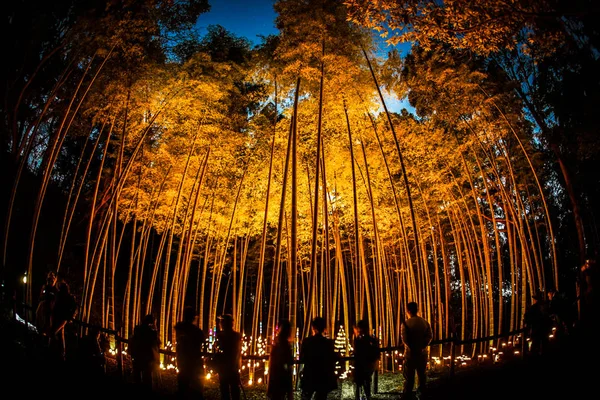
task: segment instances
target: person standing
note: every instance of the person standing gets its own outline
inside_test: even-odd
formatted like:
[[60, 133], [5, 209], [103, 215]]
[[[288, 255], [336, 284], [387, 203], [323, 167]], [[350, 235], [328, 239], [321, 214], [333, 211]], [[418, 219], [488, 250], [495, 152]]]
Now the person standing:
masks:
[[136, 384], [139, 384], [149, 390], [153, 390], [153, 381], [155, 373], [157, 373], [160, 363], [159, 349], [161, 344], [155, 324], [155, 317], [151, 314], [147, 314], [142, 320], [134, 329], [133, 334], [129, 341], [128, 351], [132, 358], [133, 379]]
[[573, 314], [574, 310], [570, 305], [568, 300], [563, 293], [558, 292], [555, 288], [550, 288], [547, 292], [548, 311], [552, 320], [554, 327], [556, 328], [555, 335], [560, 344], [565, 341], [571, 332], [573, 323]]
[[77, 312], [77, 302], [74, 295], [70, 291], [69, 285], [64, 280], [58, 283], [58, 290], [51, 313], [50, 324], [50, 346], [58, 356], [59, 360], [65, 361], [66, 356], [65, 326], [74, 319]]
[[532, 303], [527, 309], [524, 315], [524, 324], [528, 332], [531, 341], [530, 346], [530, 354], [533, 356], [540, 356], [549, 349], [549, 338], [552, 328], [552, 320], [549, 313], [547, 305], [544, 301], [544, 295], [540, 292], [536, 292], [532, 297]]
[[57, 277], [54, 271], [49, 271], [47, 275], [45, 284], [42, 286], [38, 305], [36, 309], [36, 325], [40, 333], [46, 340], [46, 344], [49, 343], [51, 334], [51, 315], [58, 291], [57, 282]]
[[329, 392], [337, 389], [337, 378], [335, 372], [335, 366], [337, 359], [334, 341], [324, 336], [326, 325], [325, 319], [321, 317], [317, 317], [312, 320], [311, 324], [312, 336], [305, 338], [302, 343], [300, 352], [299, 361], [303, 366], [301, 382], [302, 400], [311, 400], [314, 394], [316, 400], [325, 400]]
[[272, 400], [293, 400], [293, 362], [294, 360], [292, 347], [290, 342], [292, 334], [292, 328], [291, 323], [287, 320], [282, 320], [279, 325], [276, 339], [270, 353], [268, 366], [269, 370], [267, 389], [267, 397]]
[[[578, 334], [583, 341], [594, 341], [597, 335], [597, 318], [599, 306], [598, 301], [598, 266], [596, 258], [586, 260], [584, 264], [580, 269], [580, 294], [578, 295], [579, 307], [579, 313]], [[597, 346], [591, 346], [595, 350]]]
[[379, 343], [378, 339], [369, 333], [369, 325], [367, 320], [360, 320], [354, 327], [354, 372], [355, 394], [355, 400], [360, 400], [361, 388], [367, 400], [372, 400], [371, 388], [372, 376], [377, 366], [377, 362], [380, 357]]
[[80, 378], [85, 382], [91, 384], [96, 384], [100, 383], [101, 379], [105, 374], [106, 370], [106, 358], [100, 342], [101, 333], [99, 326], [89, 326], [87, 335], [83, 336], [79, 342], [78, 351]]
[[192, 307], [188, 306], [183, 309], [183, 319], [175, 325], [176, 341], [176, 356], [178, 372], [177, 379], [177, 397], [181, 399], [203, 398], [203, 386], [201, 377], [204, 371], [203, 358], [203, 349], [205, 342], [205, 334], [197, 324], [195, 311]]
[[433, 338], [431, 326], [428, 321], [418, 315], [418, 304], [415, 302], [408, 302], [407, 309], [408, 318], [404, 320], [401, 326], [401, 340], [404, 346], [404, 353], [403, 370], [404, 382], [402, 396], [403, 399], [408, 399], [413, 397], [413, 390], [415, 383], [415, 372], [418, 379], [417, 397], [423, 396], [426, 386], [426, 370], [428, 354], [427, 349]]
[[219, 324], [220, 330], [217, 332], [215, 344], [216, 352], [216, 370], [219, 376], [219, 386], [222, 400], [240, 400], [240, 388], [241, 384], [240, 377], [242, 339], [241, 334], [233, 329], [234, 320], [231, 314], [225, 314], [219, 317]]

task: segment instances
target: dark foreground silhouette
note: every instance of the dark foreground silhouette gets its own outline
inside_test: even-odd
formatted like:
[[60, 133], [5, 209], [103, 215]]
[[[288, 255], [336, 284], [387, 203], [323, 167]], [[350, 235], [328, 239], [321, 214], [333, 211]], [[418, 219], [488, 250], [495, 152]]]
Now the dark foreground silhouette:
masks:
[[521, 358], [498, 365], [477, 368], [473, 370], [459, 372], [452, 378], [445, 377], [438, 380], [430, 387], [427, 398], [434, 399], [537, 399], [569, 398], [567, 399], [585, 398], [598, 390], [598, 385], [594, 381], [597, 375], [597, 367], [587, 361], [582, 354], [568, 352], [557, 354], [552, 354], [538, 358], [528, 359]]
[[[570, 342], [548, 354], [537, 358], [519, 358], [499, 364], [458, 371], [452, 378], [445, 376], [428, 382], [428, 392], [424, 400], [449, 399], [501, 399], [584, 398], [598, 390], [597, 371], [597, 350], [593, 343], [589, 342], [589, 337], [574, 336]], [[1, 379], [5, 383], [0, 393], [13, 393], [27, 397], [38, 396], [60, 399], [79, 399], [91, 396], [95, 398], [119, 398], [174, 399], [177, 391], [150, 392], [113, 373], [96, 380], [86, 374], [73, 362], [55, 362], [45, 348], [37, 342], [35, 336], [24, 332], [22, 325], [3, 320], [0, 329], [0, 339], [3, 345], [5, 372]], [[400, 391], [393, 393], [379, 393], [373, 395], [373, 399], [400, 399]], [[265, 399], [265, 394], [247, 393], [241, 399]], [[205, 399], [219, 399], [218, 393], [205, 392]], [[340, 399], [340, 392], [332, 392], [328, 398]], [[296, 392], [295, 397], [299, 398], [300, 393]]]

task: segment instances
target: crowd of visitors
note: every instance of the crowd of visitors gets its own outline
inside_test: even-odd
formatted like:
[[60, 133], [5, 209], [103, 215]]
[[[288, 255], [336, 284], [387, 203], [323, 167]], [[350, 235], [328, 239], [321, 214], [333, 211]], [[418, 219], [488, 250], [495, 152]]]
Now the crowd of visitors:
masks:
[[[196, 311], [188, 306], [181, 311], [181, 320], [174, 326], [177, 375], [177, 399], [204, 399], [205, 386], [202, 378], [209, 367], [218, 377], [219, 391], [223, 400], [240, 400], [245, 391], [239, 375], [242, 365], [242, 334], [235, 329], [234, 318], [230, 313], [219, 316], [213, 343], [209, 346], [208, 337], [201, 328]], [[282, 320], [278, 323], [275, 337], [269, 347], [268, 372], [266, 379], [266, 397], [271, 400], [292, 400], [299, 387], [302, 400], [324, 400], [340, 386], [335, 370], [341, 359], [327, 330], [327, 320], [319, 316], [310, 321], [311, 335], [301, 340], [297, 354], [293, 342], [293, 328], [289, 320]], [[578, 302], [585, 301], [586, 312], [590, 313], [593, 298], [589, 291], [592, 285], [591, 277], [586, 285], [587, 293], [574, 300], [553, 288], [532, 293], [523, 321], [528, 340], [525, 355], [531, 358], [542, 358], [560, 344], [569, 341], [577, 329], [580, 322], [577, 312]], [[35, 314], [35, 324], [44, 345], [53, 359], [64, 362], [68, 350], [65, 338], [66, 329], [77, 314], [77, 301], [66, 281], [51, 270], [41, 290]], [[432, 328], [429, 322], [420, 316], [417, 302], [408, 302], [406, 316], [400, 327], [400, 340], [404, 348], [402, 371], [402, 399], [423, 398], [427, 395], [427, 370], [429, 359], [429, 347], [433, 338]], [[155, 315], [149, 314], [142, 318], [128, 339], [127, 353], [131, 356], [132, 379], [140, 387], [150, 392], [155, 389], [161, 361], [160, 350], [162, 345], [157, 328]], [[372, 400], [373, 376], [379, 365], [381, 350], [379, 340], [370, 329], [368, 319], [361, 319], [354, 323], [351, 358], [352, 367], [351, 372], [355, 400]], [[85, 382], [99, 382], [106, 373], [106, 338], [98, 326], [79, 326], [81, 334], [72, 353]]]

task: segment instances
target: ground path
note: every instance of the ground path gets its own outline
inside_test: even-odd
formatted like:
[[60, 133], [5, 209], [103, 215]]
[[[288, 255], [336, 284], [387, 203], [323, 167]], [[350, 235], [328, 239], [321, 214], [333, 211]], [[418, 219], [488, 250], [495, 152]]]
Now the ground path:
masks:
[[[428, 396], [423, 400], [452, 399], [468, 400], [507, 399], [575, 399], [590, 395], [597, 391], [598, 367], [597, 349], [587, 350], [589, 343], [577, 337], [567, 346], [539, 359], [517, 358], [511, 361], [459, 371], [451, 377], [445, 374], [430, 381]], [[78, 374], [77, 366], [51, 364], [46, 361], [43, 350], [14, 332], [14, 327], [3, 323], [0, 333], [3, 345], [4, 383], [2, 392], [26, 397], [41, 396], [50, 399], [114, 399], [137, 398], [174, 399], [175, 380], [173, 371], [163, 371], [157, 390], [152, 393], [145, 393], [131, 383], [130, 377], [110, 374], [98, 382], [92, 382]], [[400, 373], [380, 375], [379, 391], [372, 400], [400, 399], [402, 381]], [[246, 387], [241, 400], [265, 399], [264, 385], [252, 388]], [[352, 399], [352, 388], [349, 382], [341, 384], [342, 389], [330, 394], [329, 399]], [[217, 385], [214, 381], [206, 385], [205, 400], [219, 400]], [[298, 391], [296, 398], [301, 398]]]

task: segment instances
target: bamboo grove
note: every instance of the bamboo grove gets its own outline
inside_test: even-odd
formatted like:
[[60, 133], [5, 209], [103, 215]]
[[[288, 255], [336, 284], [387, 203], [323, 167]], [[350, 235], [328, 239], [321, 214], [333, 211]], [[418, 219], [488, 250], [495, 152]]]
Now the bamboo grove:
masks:
[[[25, 299], [36, 302], [34, 286], [41, 284], [48, 263], [77, 283], [81, 319], [122, 331], [126, 338], [145, 313], [157, 314], [162, 343], [173, 341], [172, 329], [187, 304], [198, 310], [201, 327], [212, 328], [219, 313], [232, 312], [237, 328], [254, 338], [272, 335], [279, 319], [288, 317], [303, 337], [308, 334], [308, 320], [320, 314], [327, 319], [329, 333], [367, 317], [385, 345], [397, 345], [406, 302], [418, 301], [437, 338], [486, 336], [518, 329], [532, 292], [560, 284], [546, 157], [509, 76], [487, 58], [439, 43], [417, 46], [405, 58], [394, 52], [383, 59], [371, 31], [351, 21], [341, 1], [276, 1], [278, 35], [251, 50], [249, 43], [216, 26], [201, 40], [182, 41], [155, 57], [157, 37], [170, 37], [144, 8], [121, 13], [108, 8], [102, 24], [74, 23], [72, 30], [39, 66], [39, 80], [53, 74], [35, 98], [25, 96], [16, 102], [3, 155], [17, 167], [8, 198], [4, 231], [3, 268], [14, 262], [16, 229], [28, 231], [20, 263], [31, 278]], [[392, 97], [408, 97], [416, 112], [392, 112], [389, 102]], [[32, 207], [25, 225], [18, 218], [23, 195]], [[191, 21], [205, 10], [198, 0], [184, 10]], [[55, 221], [49, 238], [38, 230], [48, 217]], [[40, 249], [50, 242], [53, 260], [39, 260]], [[48, 70], [55, 56], [61, 59], [61, 69]], [[165, 6], [169, 2], [147, 1], [145, 6]], [[32, 179], [36, 191], [22, 193]], [[58, 190], [60, 202], [47, 205]]]

